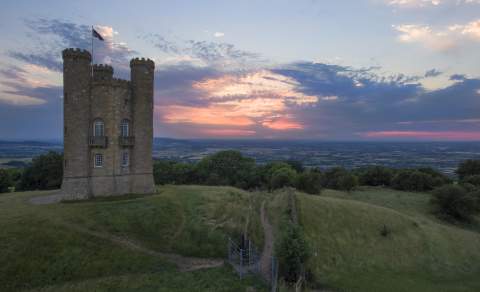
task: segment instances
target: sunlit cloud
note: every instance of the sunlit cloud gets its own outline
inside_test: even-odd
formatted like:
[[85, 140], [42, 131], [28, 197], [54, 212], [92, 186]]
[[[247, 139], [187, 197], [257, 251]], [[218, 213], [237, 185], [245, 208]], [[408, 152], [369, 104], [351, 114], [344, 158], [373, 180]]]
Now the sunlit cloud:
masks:
[[155, 108], [162, 114], [161, 119], [166, 123], [186, 123], [206, 125], [238, 126], [249, 126], [254, 124], [253, 120], [236, 112], [232, 112], [230, 107], [226, 106], [216, 106], [214, 105], [206, 107], [196, 107], [190, 106], [170, 105], [172, 106], [160, 107]]
[[263, 126], [274, 130], [299, 130], [304, 128], [305, 127], [301, 124], [288, 118], [279, 118], [277, 119], [267, 120], [263, 122], [262, 123]]
[[205, 130], [201, 130], [201, 134], [208, 136], [221, 137], [246, 137], [255, 135], [257, 133], [253, 130], [233, 129], [203, 129]]
[[415, 139], [438, 140], [468, 140], [475, 141], [480, 140], [480, 132], [468, 131], [370, 131], [372, 132], [361, 133], [360, 136], [368, 138], [400, 138]]
[[465, 24], [456, 24], [441, 28], [436, 29], [427, 25], [405, 24], [392, 26], [399, 33], [398, 38], [399, 41], [405, 43], [419, 43], [430, 49], [441, 51], [445, 51], [462, 46], [467, 42], [480, 42], [480, 20], [476, 20]]

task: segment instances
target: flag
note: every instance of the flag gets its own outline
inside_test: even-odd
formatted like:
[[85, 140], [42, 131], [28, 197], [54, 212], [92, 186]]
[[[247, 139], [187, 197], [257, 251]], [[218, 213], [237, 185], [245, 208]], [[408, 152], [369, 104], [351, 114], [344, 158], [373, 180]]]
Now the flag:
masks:
[[92, 36], [99, 39], [99, 40], [104, 41], [104, 39], [92, 26]]

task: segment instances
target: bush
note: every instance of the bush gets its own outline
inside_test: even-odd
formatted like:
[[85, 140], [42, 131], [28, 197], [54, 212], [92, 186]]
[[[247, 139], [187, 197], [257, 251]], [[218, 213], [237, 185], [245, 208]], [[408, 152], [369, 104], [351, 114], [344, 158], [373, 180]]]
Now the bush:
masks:
[[471, 175], [466, 177], [461, 181], [463, 182], [461, 183], [470, 184], [478, 188], [479, 186], [480, 188], [480, 175]]
[[419, 191], [417, 192], [432, 190], [437, 182], [436, 182], [432, 176], [424, 172], [417, 170], [402, 170], [395, 175], [392, 181], [392, 187], [399, 190], [412, 191]]
[[389, 186], [393, 177], [393, 171], [387, 167], [379, 166], [371, 166], [362, 171], [359, 178], [360, 185], [379, 186]]
[[480, 175], [480, 160], [467, 160], [460, 163], [460, 164], [457, 169], [456, 172], [459, 178], [462, 179], [467, 178], [465, 177], [476, 175]]
[[286, 281], [291, 283], [296, 281], [302, 272], [302, 267], [308, 258], [309, 252], [306, 240], [302, 229], [298, 226], [289, 221], [285, 223], [279, 239], [276, 243], [275, 250], [276, 256], [278, 257], [280, 265], [280, 272]]
[[436, 212], [440, 217], [448, 219], [455, 219], [461, 221], [470, 221], [473, 215], [479, 211], [478, 204], [478, 197], [473, 193], [468, 193], [463, 187], [456, 185], [446, 185], [434, 190], [433, 193], [432, 203]]
[[254, 187], [255, 177], [255, 162], [252, 158], [243, 157], [241, 153], [237, 151], [230, 150], [226, 151], [221, 151], [204, 158], [196, 164], [195, 171], [200, 183], [206, 183], [214, 185], [228, 185], [246, 189]]
[[270, 188], [273, 189], [277, 189], [285, 187], [293, 186], [295, 185], [296, 177], [296, 172], [290, 167], [283, 167], [278, 169], [277, 169], [272, 173], [270, 181]]
[[16, 188], [18, 190], [43, 190], [56, 189], [60, 188], [63, 176], [63, 154], [57, 153], [52, 151], [48, 153], [37, 157], [32, 160], [32, 164], [25, 169]]
[[358, 178], [354, 175], [344, 168], [340, 167], [335, 167], [326, 171], [323, 176], [322, 183], [323, 186], [329, 188], [341, 190], [345, 190], [350, 191], [358, 185]]
[[319, 172], [309, 170], [311, 171], [306, 171], [298, 175], [297, 178], [295, 185], [297, 189], [306, 193], [311, 194], [318, 194], [321, 192], [322, 188], [322, 174]]
[[9, 187], [11, 187], [11, 181], [9, 173], [4, 169], [0, 169], [0, 193], [10, 192], [9, 191]]

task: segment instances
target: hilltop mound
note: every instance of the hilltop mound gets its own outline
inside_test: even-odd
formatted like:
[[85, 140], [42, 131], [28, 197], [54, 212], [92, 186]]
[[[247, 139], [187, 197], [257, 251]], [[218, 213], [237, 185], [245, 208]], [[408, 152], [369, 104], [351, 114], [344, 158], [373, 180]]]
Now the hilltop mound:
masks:
[[329, 287], [344, 291], [480, 291], [480, 233], [444, 223], [436, 219], [429, 213], [429, 194], [410, 193], [381, 189], [371, 188], [351, 194], [326, 190], [322, 196], [313, 196], [297, 193], [297, 206], [300, 223], [303, 227], [312, 252], [309, 268], [313, 273], [314, 281]]

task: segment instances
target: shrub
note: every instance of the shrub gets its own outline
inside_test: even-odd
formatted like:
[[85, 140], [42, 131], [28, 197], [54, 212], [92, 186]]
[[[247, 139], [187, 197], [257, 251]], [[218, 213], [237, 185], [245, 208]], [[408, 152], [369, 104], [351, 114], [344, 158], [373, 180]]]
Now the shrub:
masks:
[[360, 184], [364, 185], [375, 186], [389, 186], [393, 177], [393, 171], [387, 167], [379, 166], [372, 166], [367, 168], [361, 173], [359, 178]]
[[318, 194], [321, 192], [322, 188], [322, 174], [319, 172], [309, 170], [311, 171], [306, 171], [298, 175], [297, 178], [295, 185], [297, 189], [306, 193], [311, 194]]
[[41, 190], [56, 189], [61, 186], [63, 175], [63, 154], [57, 153], [52, 151], [48, 153], [37, 157], [32, 160], [32, 164], [25, 169], [16, 188], [19, 190]]
[[214, 185], [228, 185], [246, 189], [253, 187], [253, 183], [255, 180], [255, 162], [252, 158], [243, 157], [240, 152], [231, 150], [221, 151], [206, 157], [196, 164], [195, 169], [199, 182], [203, 183], [207, 182]]
[[433, 193], [432, 203], [435, 208], [436, 213], [441, 217], [448, 219], [455, 219], [461, 221], [470, 221], [473, 215], [478, 212], [478, 197], [473, 193], [468, 193], [463, 187], [456, 185], [446, 185], [434, 190]]
[[432, 176], [424, 172], [417, 170], [402, 170], [396, 174], [392, 180], [392, 184], [393, 188], [400, 190], [411, 191], [419, 191], [417, 192], [432, 190], [437, 182], [436, 182]]
[[295, 171], [290, 167], [284, 167], [277, 169], [272, 173], [270, 183], [270, 188], [272, 189], [276, 189], [284, 187], [293, 186], [295, 185], [296, 175], [297, 175]]
[[4, 169], [0, 169], [0, 193], [2, 193], [9, 192], [9, 188], [11, 185], [11, 181], [9, 173]]
[[275, 251], [280, 263], [280, 271], [286, 281], [291, 283], [296, 281], [301, 274], [303, 265], [308, 258], [309, 252], [306, 240], [302, 229], [298, 226], [289, 221], [284, 224], [283, 230], [281, 232], [279, 240], [276, 242]]
[[355, 175], [351, 174], [347, 174], [339, 177], [337, 185], [338, 189], [348, 191], [350, 192], [352, 190], [356, 187], [358, 186], [358, 179]]
[[476, 187], [480, 187], [480, 175], [472, 175], [465, 177], [462, 181], [462, 183], [470, 184]]
[[480, 175], [480, 160], [466, 160], [459, 164], [458, 168], [457, 168], [456, 172], [459, 178], [462, 179], [466, 178], [467, 176]]

